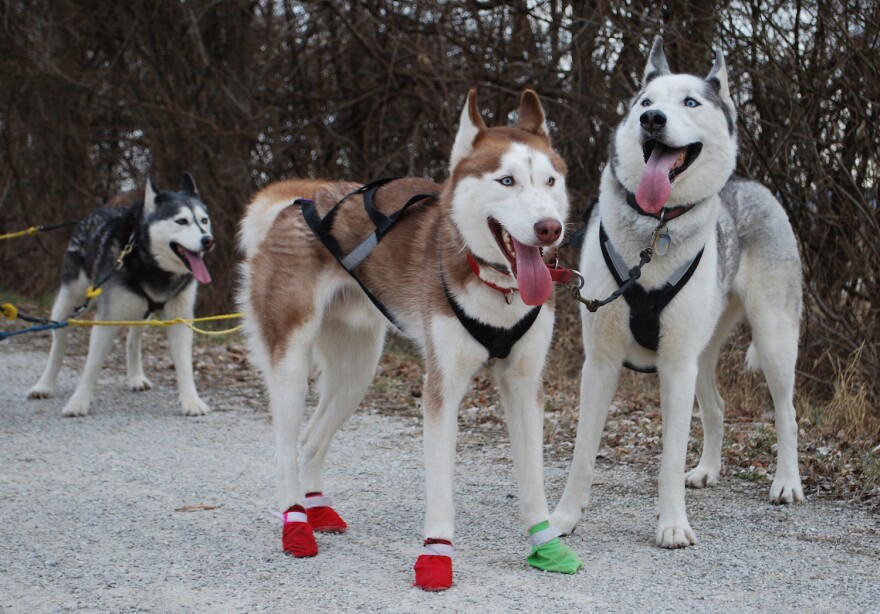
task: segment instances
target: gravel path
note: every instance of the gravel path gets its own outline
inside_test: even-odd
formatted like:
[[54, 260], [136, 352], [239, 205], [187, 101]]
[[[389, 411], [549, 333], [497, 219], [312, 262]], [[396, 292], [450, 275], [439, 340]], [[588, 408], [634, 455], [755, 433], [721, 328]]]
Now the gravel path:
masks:
[[[457, 526], [454, 588], [442, 594], [428, 594], [411, 587], [413, 562], [419, 552], [423, 493], [419, 420], [361, 411], [338, 434], [327, 476], [350, 530], [342, 536], [318, 536], [320, 556], [296, 561], [280, 552], [280, 524], [265, 511], [274, 504], [271, 425], [258, 394], [241, 384], [200, 390], [215, 412], [203, 418], [181, 418], [169, 373], [158, 378], [158, 388], [145, 393], [126, 392], [123, 366], [106, 367], [89, 418], [63, 419], [59, 411], [74, 387], [78, 371], [63, 369], [56, 399], [24, 402], [26, 390], [42, 369], [47, 354], [7, 341], [0, 349], [0, 610], [12, 612], [246, 611], [417, 612], [435, 609], [475, 612], [649, 611], [762, 612], [876, 612], [880, 606], [880, 528], [877, 518], [845, 503], [816, 500], [794, 507], [773, 507], [765, 502], [766, 487], [728, 478], [716, 489], [688, 492], [690, 519], [701, 541], [696, 547], [668, 552], [653, 546], [655, 470], [603, 465], [595, 491], [594, 507], [568, 542], [584, 558], [586, 569], [571, 577], [539, 572], [526, 566], [527, 542], [517, 522], [517, 502], [506, 441], [479, 446], [463, 441], [457, 469]], [[554, 503], [564, 484], [566, 466], [557, 463], [547, 466], [549, 498]], [[181, 513], [177, 508], [201, 503], [217, 509]], [[81, 355], [65, 363], [80, 369]]]

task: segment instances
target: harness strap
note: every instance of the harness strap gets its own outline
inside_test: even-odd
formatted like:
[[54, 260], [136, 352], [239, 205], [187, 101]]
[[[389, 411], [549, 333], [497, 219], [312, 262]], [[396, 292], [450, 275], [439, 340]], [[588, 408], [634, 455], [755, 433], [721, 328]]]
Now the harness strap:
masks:
[[[337, 242], [329, 233], [327, 228], [321, 224], [322, 220], [317, 212], [314, 201], [298, 199], [292, 204], [301, 206], [302, 216], [311, 229], [324, 246], [343, 267], [357, 283], [368, 298], [389, 322], [399, 330], [404, 331], [402, 325], [377, 297], [375, 297], [354, 272], [343, 264], [344, 257]], [[329, 213], [324, 219], [331, 217]]]
[[[659, 288], [647, 292], [640, 284], [633, 284], [622, 294], [630, 308], [630, 329], [636, 341], [643, 347], [652, 351], [657, 351], [660, 337], [660, 313], [687, 283], [697, 268], [703, 253], [702, 248], [690, 263], [679, 268], [670, 280]], [[602, 225], [600, 223], [600, 246], [604, 261], [619, 287], [624, 285], [625, 279], [619, 268], [622, 260], [614, 250]]]
[[468, 315], [452, 296], [441, 270], [441, 279], [444, 292], [448, 302], [458, 320], [471, 336], [488, 350], [490, 358], [506, 358], [514, 346], [528, 331], [534, 323], [540, 312], [542, 306], [537, 306], [531, 310], [517, 323], [512, 328], [506, 329], [485, 324]]
[[[435, 203], [438, 193], [417, 194], [408, 199], [400, 209], [387, 216], [376, 209], [373, 203], [374, 195], [379, 188], [396, 179], [392, 177], [378, 180], [365, 185], [344, 197], [322, 219], [313, 200], [297, 199], [292, 205], [300, 206], [304, 220], [323, 245], [358, 284], [368, 298], [391, 323], [402, 332], [406, 331], [399, 321], [390, 311], [366, 286], [354, 272], [408, 208], [418, 203]], [[469, 316], [450, 294], [441, 270], [441, 280], [447, 300], [458, 320], [473, 338], [486, 348], [491, 358], [506, 358], [513, 347], [531, 327], [539, 315], [540, 306], [536, 307], [509, 330], [485, 324]], [[340, 206], [350, 196], [363, 194], [364, 209], [376, 227], [369, 236], [349, 253], [345, 255], [331, 233], [333, 221]], [[566, 273], [553, 267], [550, 275], [566, 279]], [[572, 275], [568, 270], [567, 277]]]
[[[398, 210], [387, 216], [376, 209], [373, 203], [374, 196], [378, 189], [397, 178], [389, 177], [377, 180], [363, 186], [345, 196], [322, 218], [318, 212], [315, 202], [307, 199], [298, 199], [291, 204], [300, 206], [303, 217], [310, 228], [323, 245], [358, 284], [369, 299], [390, 323], [402, 332], [406, 330], [390, 311], [365, 285], [353, 271], [364, 261], [388, 231], [401, 217], [406, 210], [417, 203], [429, 204], [436, 201], [438, 192], [415, 194]], [[333, 222], [340, 207], [349, 197], [363, 194], [364, 209], [376, 228], [367, 238], [347, 254], [343, 253], [341, 248], [331, 233]]]

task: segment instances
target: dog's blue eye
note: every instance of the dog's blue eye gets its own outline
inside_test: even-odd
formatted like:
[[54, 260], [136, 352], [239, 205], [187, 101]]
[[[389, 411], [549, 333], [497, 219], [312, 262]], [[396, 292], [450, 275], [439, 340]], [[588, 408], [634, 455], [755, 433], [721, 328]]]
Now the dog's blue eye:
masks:
[[179, 225], [180, 225], [184, 226], [188, 224], [188, 220], [182, 218], [174, 221]]
[[646, 107], [651, 106], [652, 103], [650, 99], [645, 98], [642, 102], [641, 105], [641, 106]]
[[699, 106], [701, 106], [699, 102], [694, 99], [690, 97], [687, 97], [684, 102], [685, 105], [690, 108], [695, 108]]
[[509, 176], [505, 176], [498, 180], [498, 181], [501, 185], [509, 187], [514, 185], [515, 181], [513, 177]]

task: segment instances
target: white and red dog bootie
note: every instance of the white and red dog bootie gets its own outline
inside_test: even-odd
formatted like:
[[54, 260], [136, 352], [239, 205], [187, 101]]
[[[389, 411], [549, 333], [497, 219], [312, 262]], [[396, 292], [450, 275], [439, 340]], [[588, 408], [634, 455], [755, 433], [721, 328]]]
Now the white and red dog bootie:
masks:
[[329, 495], [325, 495], [321, 492], [312, 492], [306, 494], [306, 500], [305, 511], [309, 524], [313, 531], [325, 533], [344, 533], [347, 529], [347, 524], [332, 507], [333, 503], [333, 498]]
[[282, 542], [284, 552], [298, 558], [305, 557], [312, 557], [318, 555], [318, 549], [312, 528], [308, 521], [306, 511], [301, 505], [293, 505], [283, 515], [283, 525]]
[[429, 538], [424, 541], [424, 552], [418, 558], [414, 566], [415, 574], [414, 586], [427, 591], [442, 591], [448, 589], [452, 586], [452, 555], [453, 549], [450, 540]]

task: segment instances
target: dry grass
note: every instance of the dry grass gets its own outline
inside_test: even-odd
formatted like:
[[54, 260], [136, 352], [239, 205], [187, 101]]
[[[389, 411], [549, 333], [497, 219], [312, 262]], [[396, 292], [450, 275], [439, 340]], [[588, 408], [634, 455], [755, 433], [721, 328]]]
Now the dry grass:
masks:
[[852, 355], [846, 364], [838, 364], [836, 370], [838, 375], [831, 400], [825, 405], [821, 414], [824, 418], [825, 429], [838, 435], [841, 439], [850, 440], [866, 438], [876, 440], [880, 437], [880, 419], [872, 402], [870, 384], [865, 382], [860, 368], [862, 353], [865, 347], [864, 342]]

